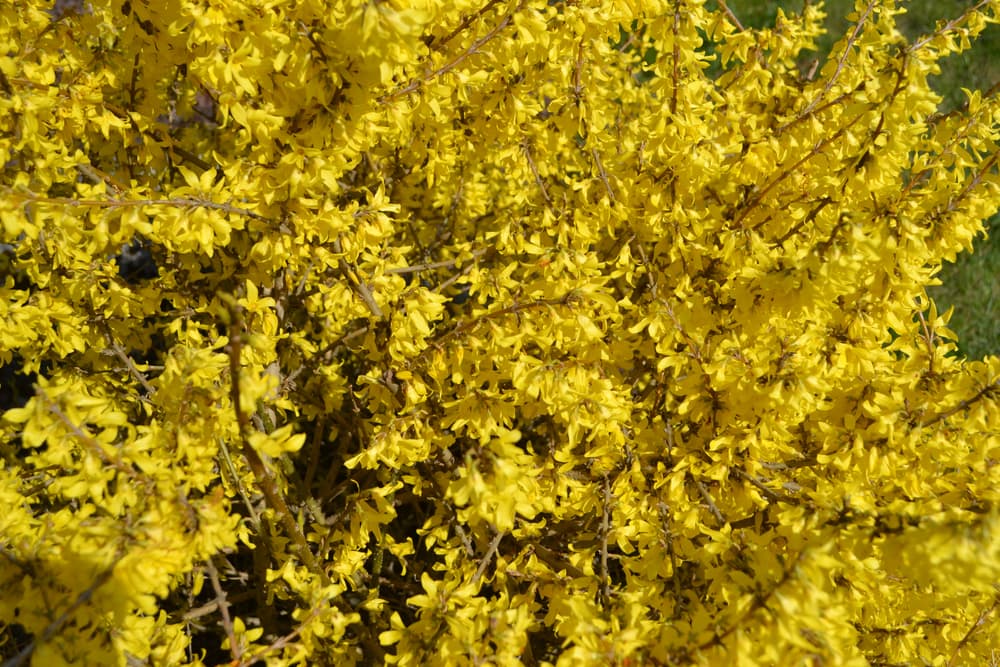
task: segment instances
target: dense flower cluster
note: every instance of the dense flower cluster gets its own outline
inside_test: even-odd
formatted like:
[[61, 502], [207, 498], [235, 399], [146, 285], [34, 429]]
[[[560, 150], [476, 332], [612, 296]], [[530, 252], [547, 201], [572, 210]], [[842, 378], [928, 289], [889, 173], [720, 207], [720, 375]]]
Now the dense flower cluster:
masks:
[[965, 249], [1000, 205], [1000, 98], [970, 90], [964, 110], [941, 115], [927, 81], [942, 56], [963, 50], [1000, 11], [1000, 1], [985, 0], [911, 43], [896, 30], [893, 0], [859, 0], [851, 27], [825, 62], [809, 63], [825, 14], [814, 4], [764, 30], [745, 29], [730, 8], [694, 0], [112, 0], [104, 2], [26, 0], [0, 9], [0, 335], [6, 409], [0, 418], [0, 653], [14, 664], [545, 664], [983, 664], [999, 641], [1000, 359], [965, 360], [926, 292], [943, 260]]

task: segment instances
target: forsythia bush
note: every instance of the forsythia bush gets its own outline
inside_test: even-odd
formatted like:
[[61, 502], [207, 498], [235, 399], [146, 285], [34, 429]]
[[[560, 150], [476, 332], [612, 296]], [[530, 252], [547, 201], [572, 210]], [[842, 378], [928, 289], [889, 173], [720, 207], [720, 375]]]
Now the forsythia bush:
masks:
[[943, 261], [968, 247], [1000, 204], [1000, 98], [969, 90], [966, 108], [943, 115], [927, 82], [941, 57], [963, 50], [1000, 12], [999, 0], [984, 0], [911, 43], [900, 34], [893, 0], [859, 0], [846, 34], [823, 63], [810, 56], [825, 13], [814, 4], [764, 30], [745, 29], [729, 6], [693, 0], [109, 0], [25, 0], [0, 9], [0, 215], [3, 237], [0, 361], [5, 365], [0, 474], [0, 652], [11, 664], [532, 665], [986, 665], [1000, 640], [1000, 358], [960, 359], [946, 321], [924, 293]]

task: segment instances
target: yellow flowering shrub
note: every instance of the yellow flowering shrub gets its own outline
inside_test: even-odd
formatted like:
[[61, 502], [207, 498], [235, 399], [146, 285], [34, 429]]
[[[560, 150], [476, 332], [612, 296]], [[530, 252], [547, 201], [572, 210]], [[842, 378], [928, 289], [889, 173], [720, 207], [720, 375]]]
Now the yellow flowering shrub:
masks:
[[998, 0], [983, 0], [910, 43], [898, 32], [893, 0], [859, 0], [847, 31], [826, 61], [809, 65], [825, 12], [814, 4], [766, 29], [746, 29], [726, 4], [689, 0], [165, 0], [23, 0], [0, 9], [0, 293], [0, 363], [5, 367], [0, 435], [0, 654], [12, 665], [534, 665], [985, 665], [1000, 640], [1000, 358], [959, 358], [953, 332], [925, 294], [944, 260], [966, 249], [1000, 205], [1000, 97], [970, 90], [965, 108], [943, 115], [927, 82], [943, 57], [966, 49], [1000, 11]]

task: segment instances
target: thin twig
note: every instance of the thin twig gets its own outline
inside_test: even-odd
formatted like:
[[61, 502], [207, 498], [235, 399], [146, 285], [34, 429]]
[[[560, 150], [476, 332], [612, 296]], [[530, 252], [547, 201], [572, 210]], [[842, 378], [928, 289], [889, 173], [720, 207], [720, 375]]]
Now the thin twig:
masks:
[[57, 618], [48, 625], [37, 638], [32, 640], [20, 653], [3, 663], [2, 667], [19, 667], [30, 662], [32, 656], [38, 646], [46, 644], [59, 634], [70, 621], [74, 613], [82, 606], [90, 601], [97, 590], [111, 579], [115, 565], [113, 564], [99, 574], [89, 587], [78, 595], [72, 604]]
[[261, 457], [249, 442], [250, 423], [248, 415], [243, 411], [240, 387], [241, 365], [241, 354], [243, 342], [242, 325], [242, 315], [237, 304], [233, 301], [225, 304], [229, 309], [230, 341], [227, 347], [229, 352], [231, 401], [237, 422], [242, 452], [269, 507], [274, 511], [295, 547], [298, 555], [304, 565], [312, 572], [317, 575], [324, 586], [329, 585], [329, 579], [325, 570], [316, 561], [306, 539], [286, 502], [276, 479]]
[[[471, 540], [459, 521], [456, 521], [451, 524], [454, 528], [456, 534], [459, 538], [467, 554], [471, 559], [475, 554], [475, 550]], [[445, 504], [449, 511], [456, 515], [456, 510], [451, 504], [446, 502]]]
[[839, 60], [835, 71], [828, 81], [819, 95], [811, 101], [807, 107], [796, 117], [800, 119], [809, 116], [830, 91], [836, 82], [843, 70], [844, 66], [854, 44], [860, 35], [864, 25], [878, 0], [870, 0], [864, 12], [859, 19], [854, 29], [845, 46], [844, 51]]
[[539, 171], [532, 157], [530, 148], [526, 139], [520, 146], [531, 170], [537, 185], [540, 189], [548, 209], [553, 212], [552, 200], [543, 181]]
[[929, 363], [928, 374], [934, 376], [934, 362], [935, 358], [934, 349], [934, 344], [937, 338], [935, 332], [928, 324], [922, 310], [918, 310], [917, 314], [920, 321], [924, 336], [923, 336], [928, 356], [928, 365]]
[[672, 62], [670, 111], [672, 116], [676, 115], [678, 100], [678, 91], [680, 83], [680, 68], [679, 64], [680, 54], [680, 4], [676, 2], [671, 27], [673, 38], [672, 40], [673, 46], [671, 58]]
[[488, 0], [490, 1], [474, 13], [468, 16], [450, 33], [439, 40], [432, 41], [431, 48], [438, 50], [457, 35], [465, 31], [471, 24], [484, 15], [493, 7], [501, 2], [501, 0]]
[[[928, 117], [927, 122], [930, 124], [935, 125], [941, 121], [954, 115], [963, 114], [968, 111], [969, 105], [968, 99], [957, 108], [946, 113], [934, 114]], [[988, 100], [1000, 92], [1000, 79], [991, 85], [989, 89], [982, 93], [981, 100], [985, 101]]]
[[601, 545], [600, 559], [601, 567], [601, 595], [603, 605], [608, 605], [611, 599], [608, 563], [608, 540], [611, 527], [611, 492], [609, 479], [606, 474], [603, 479], [602, 498], [602, 517], [600, 537]]
[[990, 0], [981, 0], [978, 4], [970, 7], [961, 15], [949, 21], [941, 28], [933, 33], [914, 43], [907, 48], [907, 53], [912, 53], [924, 47], [935, 38], [953, 30], [963, 23], [973, 14], [990, 4]]
[[36, 385], [35, 389], [38, 396], [42, 399], [49, 411], [57, 417], [76, 437], [93, 454], [105, 465], [111, 467], [135, 481], [140, 481], [148, 489], [155, 486], [152, 480], [145, 476], [138, 470], [124, 461], [119, 454], [114, 457], [110, 456], [96, 439], [74, 423], [62, 410], [59, 406], [45, 391], [41, 386]]
[[610, 184], [607, 173], [601, 160], [600, 155], [596, 148], [591, 151], [597, 166], [601, 181], [603, 182], [612, 205], [616, 204], [616, 199]]
[[[343, 257], [338, 257], [338, 267], [342, 276], [349, 284], [353, 290], [362, 300], [376, 319], [382, 319], [384, 314], [368, 287], [360, 278], [355, 268], [346, 261]], [[338, 237], [333, 243], [334, 252], [339, 253], [343, 252], [341, 241]]]
[[[385, 269], [384, 273], [398, 275], [416, 273], [423, 271], [444, 268], [452, 268], [460, 263], [468, 261], [469, 258], [464, 258], [460, 257], [444, 261], [414, 265], [402, 267], [397, 267]], [[473, 259], [477, 258], [489, 252], [489, 249], [476, 249], [471, 254]]]
[[707, 487], [693, 474], [689, 472], [689, 476], [696, 485], [702, 497], [712, 514], [721, 526], [725, 525], [726, 521], [720, 510], [716, 505]]
[[[326, 415], [321, 415], [318, 420], [314, 428], [309, 450], [308, 455], [306, 473], [303, 482], [304, 491], [308, 494], [311, 490], [318, 467], [320, 452], [327, 420]], [[304, 368], [303, 365], [300, 370]]]
[[770, 501], [775, 502], [781, 501], [793, 503], [797, 500], [783, 493], [777, 492], [771, 489], [762, 482], [755, 476], [750, 474], [739, 468], [733, 468], [733, 471], [740, 477], [750, 483], [764, 494]]
[[[583, 88], [582, 81], [583, 59], [584, 40], [582, 38], [578, 44], [577, 55], [574, 67], [573, 82], [574, 85], [573, 90], [574, 99], [578, 107], [583, 101]], [[586, 118], [581, 118], [581, 122], [585, 123]]]
[[960, 193], [955, 197], [950, 199], [948, 205], [945, 210], [945, 213], [949, 213], [955, 210], [960, 202], [978, 185], [982, 182], [983, 177], [995, 166], [1000, 157], [1000, 153], [994, 153], [990, 158], [985, 161], [976, 173], [973, 178], [969, 180]]
[[483, 314], [478, 317], [459, 322], [452, 328], [444, 332], [434, 340], [430, 341], [431, 345], [425, 349], [423, 354], [449, 339], [467, 332], [479, 324], [514, 314], [519, 314], [524, 311], [563, 305], [572, 305], [580, 299], [576, 290], [570, 290], [562, 298], [540, 299], [523, 304], [518, 303]]
[[222, 620], [222, 624], [230, 644], [230, 652], [234, 661], [240, 660], [242, 653], [242, 647], [237, 643], [233, 626], [230, 616], [226, 593], [222, 588], [216, 568], [210, 558], [205, 562], [205, 567], [208, 572], [211, 584], [216, 596], [216, 600], [219, 612]]
[[921, 423], [921, 427], [927, 427], [944, 420], [963, 410], [967, 409], [995, 391], [1000, 385], [1000, 379], [991, 382], [975, 394], [972, 398], [960, 401], [959, 404]]
[[473, 585], [477, 584], [484, 574], [490, 563], [494, 557], [501, 541], [506, 534], [501, 531], [496, 534], [492, 539], [486, 553], [480, 561], [479, 565], [471, 581]]
[[759, 189], [745, 206], [739, 210], [734, 219], [734, 225], [742, 226], [743, 221], [751, 211], [760, 205], [769, 192], [786, 179], [797, 173], [800, 166], [820, 153], [820, 151], [839, 138], [865, 116], [865, 113], [860, 113], [852, 120], [840, 128], [832, 135], [816, 143], [812, 149], [797, 161]]
[[505, 16], [503, 20], [485, 35], [471, 44], [465, 51], [441, 67], [426, 75], [417, 78], [393, 92], [379, 98], [379, 102], [384, 104], [395, 100], [419, 89], [423, 84], [438, 78], [451, 71], [469, 57], [475, 54], [481, 47], [494, 38], [512, 22], [513, 13], [521, 8], [520, 4], [512, 13]]
[[464, 266], [460, 272], [458, 272], [434, 288], [434, 291], [440, 294], [453, 284], [470, 273], [475, 266], [472, 262]]
[[[752, 603], [745, 612], [725, 629], [715, 634], [696, 648], [693, 652], [701, 652], [713, 646], [719, 646], [731, 634], [740, 628], [743, 622], [749, 619], [759, 610], [767, 608], [768, 603], [791, 578], [805, 554], [806, 548], [801, 551], [795, 553], [792, 560], [784, 571], [780, 580], [769, 590], [765, 593], [755, 595]], [[685, 657], [690, 656], [691, 649], [685, 649]]]
[[203, 171], [207, 171], [213, 168], [211, 164], [177, 144], [173, 137], [168, 134], [162, 134], [152, 129], [141, 127], [131, 113], [106, 101], [102, 105], [120, 119], [129, 122], [135, 131], [151, 139], [155, 142], [164, 144], [169, 152], [176, 153], [180, 158], [189, 162]]
[[747, 29], [744, 26], [728, 6], [725, 0], [718, 0], [718, 3], [726, 15], [741, 32], [745, 31]]
[[288, 645], [301, 634], [306, 624], [315, 619], [324, 608], [325, 610], [325, 605], [321, 605], [313, 608], [309, 614], [292, 631], [276, 640], [267, 647], [240, 661], [237, 667], [249, 667], [263, 660], [268, 655], [278, 651]]
[[247, 515], [256, 533], [261, 535], [261, 522], [260, 517], [253, 505], [233, 461], [227, 444], [224, 439], [219, 438], [219, 451], [226, 465], [226, 469], [232, 478], [232, 482], [247, 510]]
[[[217, 610], [219, 605], [217, 600], [212, 600], [202, 605], [190, 609], [181, 616], [183, 621], [188, 622], [208, 615], [213, 613]], [[255, 597], [257, 591], [244, 591], [231, 595], [227, 595], [227, 602], [232, 604], [247, 600]]]
[[111, 351], [123, 362], [130, 373], [133, 377], [143, 388], [147, 392], [147, 397], [152, 395], [155, 391], [144, 374], [138, 368], [132, 359], [112, 336], [110, 329], [105, 323], [106, 330], [105, 337]]
[[[914, 187], [928, 178], [944, 156], [953, 154], [953, 147], [959, 145], [963, 140], [967, 139], [972, 129], [976, 126], [975, 117], [970, 117], [966, 121], [962, 129], [955, 132], [947, 144], [933, 156], [925, 168], [910, 178], [896, 199], [897, 203], [904, 201]], [[973, 187], [981, 182], [982, 176], [997, 162], [997, 155], [993, 154], [986, 162], [960, 194], [949, 201], [948, 211], [954, 210], [955, 205], [964, 198]]]
[[77, 169], [94, 183], [105, 183], [117, 196], [123, 194], [128, 188], [108, 174], [90, 164], [81, 164], [76, 165]]
[[681, 598], [680, 579], [678, 575], [678, 566], [676, 554], [673, 542], [673, 534], [669, 524], [671, 520], [669, 507], [661, 501], [656, 504], [666, 539], [666, 545], [668, 550], [671, 563], [671, 578], [674, 595], [678, 602]]
[[970, 640], [973, 635], [980, 629], [987, 619], [1000, 605], [1000, 596], [996, 596], [991, 606], [987, 609], [981, 612], [975, 623], [969, 629], [956, 645], [948, 662], [948, 667], [953, 667], [957, 664], [958, 656], [961, 650]]
[[30, 563], [23, 560], [7, 549], [6, 545], [0, 544], [0, 554], [3, 558], [23, 572], [24, 575], [34, 578], [37, 578], [37, 574], [34, 566]]
[[142, 199], [128, 200], [112, 198], [101, 200], [42, 196], [30, 191], [16, 190], [9, 188], [2, 188], [5, 196], [26, 201], [73, 207], [104, 208], [120, 208], [150, 206], [165, 206], [202, 208], [221, 211], [248, 217], [252, 219], [273, 224], [272, 220], [258, 213], [229, 204], [219, 203], [208, 200], [193, 198], [153, 199]]

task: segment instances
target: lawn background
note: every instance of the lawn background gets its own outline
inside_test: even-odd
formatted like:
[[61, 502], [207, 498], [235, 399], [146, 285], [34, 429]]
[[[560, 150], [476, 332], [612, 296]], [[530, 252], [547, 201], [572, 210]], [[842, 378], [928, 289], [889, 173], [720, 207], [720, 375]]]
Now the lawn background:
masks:
[[[930, 294], [942, 312], [952, 305], [955, 310], [949, 326], [958, 334], [960, 350], [970, 358], [980, 358], [988, 354], [1000, 354], [1000, 214], [987, 223], [996, 232], [988, 238], [977, 237], [973, 253], [961, 253], [955, 263], [946, 263], [939, 277], [943, 285], [930, 288]], [[962, 106], [966, 97], [961, 88], [988, 90], [1000, 81], [1000, 25], [990, 25], [969, 51], [952, 56], [941, 62], [941, 74], [933, 78], [932, 85], [943, 98], [939, 111], [946, 112]], [[899, 28], [910, 40], [933, 29], [938, 21], [956, 18], [973, 3], [957, 0], [914, 0], [898, 3], [908, 11], [899, 18]], [[760, 0], [729, 0], [726, 4], [746, 27], [773, 27], [779, 6], [787, 13], [801, 13], [803, 0], [764, 1]], [[854, 0], [831, 0], [825, 3], [827, 34], [818, 43], [820, 57], [824, 57], [851, 24], [846, 18], [854, 9]]]

